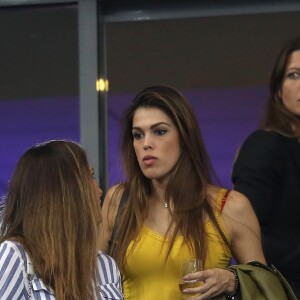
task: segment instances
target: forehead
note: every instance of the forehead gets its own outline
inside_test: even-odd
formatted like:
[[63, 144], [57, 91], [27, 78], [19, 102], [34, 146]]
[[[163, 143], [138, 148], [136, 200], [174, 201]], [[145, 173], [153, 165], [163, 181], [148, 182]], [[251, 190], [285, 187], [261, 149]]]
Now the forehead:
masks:
[[149, 124], [149, 125], [153, 124], [162, 123], [160, 122], [166, 123], [172, 125], [174, 125], [172, 121], [166, 113], [162, 110], [158, 108], [152, 107], [150, 108], [138, 108], [135, 112], [133, 118], [133, 127], [139, 127], [140, 125]]
[[300, 68], [300, 50], [295, 50], [297, 51], [292, 52], [289, 57], [287, 64], [287, 68], [293, 68], [291, 67]]

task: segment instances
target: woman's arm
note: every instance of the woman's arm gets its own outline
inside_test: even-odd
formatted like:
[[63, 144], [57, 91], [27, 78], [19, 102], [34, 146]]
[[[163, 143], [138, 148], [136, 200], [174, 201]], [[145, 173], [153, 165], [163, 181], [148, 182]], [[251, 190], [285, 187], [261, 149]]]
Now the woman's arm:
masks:
[[222, 212], [221, 216], [231, 238], [231, 249], [235, 257], [239, 263], [246, 263], [252, 260], [257, 260], [265, 264], [266, 262], [262, 249], [260, 227], [254, 211], [247, 197], [240, 193], [235, 191], [231, 191], [228, 196], [226, 203]]
[[[265, 264], [266, 262], [263, 252], [261, 242], [260, 229], [258, 221], [249, 200], [242, 194], [235, 191], [230, 191], [223, 210], [221, 214], [221, 218], [228, 231], [231, 241], [231, 249], [235, 257], [239, 263], [246, 263], [253, 260], [257, 260]], [[195, 299], [199, 300], [211, 298], [221, 294], [225, 294], [229, 295], [235, 291], [236, 287], [236, 279], [233, 273], [225, 269], [214, 269], [209, 269], [191, 274], [189, 274], [187, 280], [195, 279], [206, 283], [202, 286], [194, 289], [188, 289], [186, 293], [194, 293], [199, 292], [202, 294], [193, 298], [186, 298], [189, 299]]]

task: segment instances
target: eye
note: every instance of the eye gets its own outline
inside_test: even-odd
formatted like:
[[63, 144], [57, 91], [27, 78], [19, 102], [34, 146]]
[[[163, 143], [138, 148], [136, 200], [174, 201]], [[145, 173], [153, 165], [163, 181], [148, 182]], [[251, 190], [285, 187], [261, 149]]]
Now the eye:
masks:
[[165, 129], [156, 129], [154, 133], [159, 136], [161, 136], [167, 133], [167, 130]]
[[292, 79], [299, 79], [300, 77], [300, 72], [298, 71], [295, 71], [287, 73], [287, 78]]
[[143, 135], [142, 132], [138, 131], [133, 131], [132, 134], [134, 139], [139, 140], [141, 139]]

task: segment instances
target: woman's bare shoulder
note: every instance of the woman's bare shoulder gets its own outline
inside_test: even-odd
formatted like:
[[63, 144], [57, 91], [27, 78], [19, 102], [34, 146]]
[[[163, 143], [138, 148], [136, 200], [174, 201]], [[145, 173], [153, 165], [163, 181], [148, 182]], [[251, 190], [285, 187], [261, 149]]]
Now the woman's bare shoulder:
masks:
[[250, 202], [246, 196], [241, 193], [234, 190], [231, 190], [228, 195], [225, 206], [224, 207], [224, 213], [235, 219], [238, 219], [243, 218], [244, 215], [249, 213], [249, 212], [253, 213], [253, 209]]
[[108, 205], [118, 206], [123, 193], [125, 188], [123, 184], [117, 184], [109, 188], [106, 194], [105, 198], [103, 202], [103, 206]]
[[114, 226], [115, 220], [120, 202], [124, 189], [124, 185], [122, 184], [118, 184], [113, 186], [107, 191], [102, 207], [102, 219], [100, 239], [100, 245], [101, 245], [100, 249], [105, 252], [107, 252], [108, 248], [108, 243], [111, 238], [112, 233]]
[[265, 263], [265, 259], [263, 253], [261, 243], [261, 236], [259, 223], [256, 215], [248, 198], [244, 195], [236, 191], [231, 190], [221, 215], [229, 231], [232, 243], [232, 249], [238, 261], [243, 262], [251, 260], [258, 260]]
[[233, 236], [241, 236], [247, 233], [249, 230], [257, 236], [260, 236], [260, 229], [258, 221], [256, 215], [252, 206], [250, 202], [247, 197], [240, 193], [236, 191], [232, 190], [229, 194], [221, 215], [223, 219], [227, 225], [231, 230]]
[[[243, 219], [248, 213], [253, 214], [254, 212], [250, 202], [247, 197], [242, 194], [241, 193], [234, 190], [230, 190], [225, 203], [224, 207], [222, 211], [222, 215], [238, 221], [243, 220]], [[223, 190], [225, 189], [224, 188], [216, 186], [210, 185], [208, 188], [208, 193], [211, 204], [216, 208], [219, 204], [217, 200], [218, 200], [218, 196], [222, 189]]]

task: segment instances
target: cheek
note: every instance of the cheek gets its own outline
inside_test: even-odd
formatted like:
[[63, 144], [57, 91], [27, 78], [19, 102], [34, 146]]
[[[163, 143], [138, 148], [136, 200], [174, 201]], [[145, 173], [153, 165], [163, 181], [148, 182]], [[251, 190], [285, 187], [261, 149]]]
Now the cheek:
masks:
[[181, 148], [179, 143], [177, 142], [173, 142], [166, 144], [164, 151], [166, 153], [167, 157], [172, 158], [172, 164], [177, 162], [181, 154]]
[[99, 201], [101, 197], [103, 192], [102, 191], [97, 182], [95, 181], [97, 180], [93, 180], [93, 186], [98, 200], [99, 198]]
[[287, 81], [283, 82], [282, 87], [279, 93], [278, 93], [281, 99], [283, 106], [290, 111], [291, 107], [292, 104], [293, 106], [293, 100], [295, 96], [293, 87], [290, 84], [290, 82], [285, 82]]
[[286, 88], [283, 86], [280, 92], [280, 96], [282, 100], [283, 104], [286, 98]]
[[133, 143], [133, 149], [136, 156], [139, 161], [139, 159], [141, 151], [141, 147], [135, 143]]
[[177, 150], [175, 151], [174, 152], [174, 158], [176, 161], [176, 163], [179, 159], [181, 154], [181, 148], [179, 147], [175, 149]]
[[295, 87], [290, 83], [292, 82], [287, 82], [285, 81], [282, 86], [280, 93], [281, 97], [283, 102], [288, 101], [289, 101], [292, 96], [293, 96], [295, 89]]

